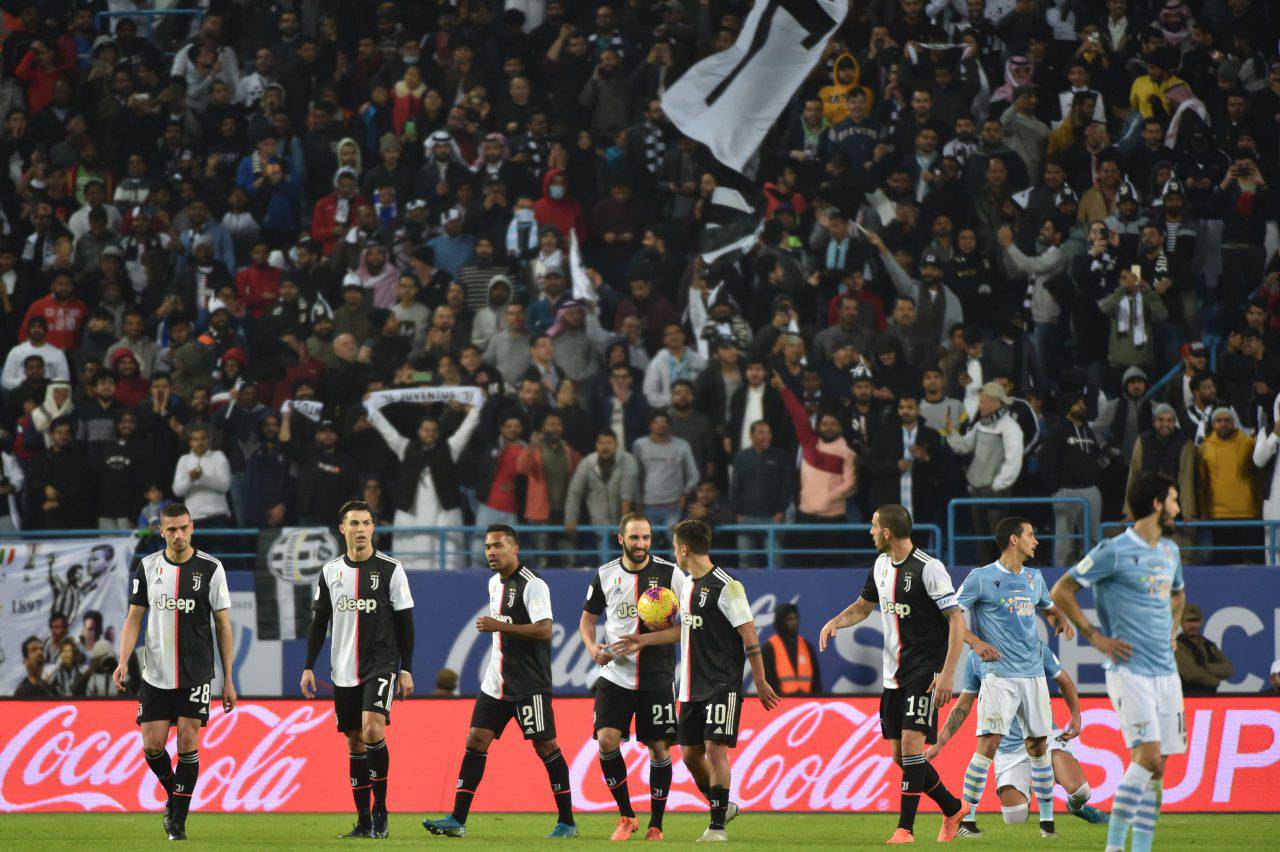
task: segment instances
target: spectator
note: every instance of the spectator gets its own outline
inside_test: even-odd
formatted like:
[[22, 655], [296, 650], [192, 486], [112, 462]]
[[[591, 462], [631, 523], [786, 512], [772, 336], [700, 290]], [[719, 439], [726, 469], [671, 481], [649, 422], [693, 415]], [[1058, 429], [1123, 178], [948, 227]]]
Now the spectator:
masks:
[[[772, 444], [772, 427], [763, 419], [751, 423], [750, 442], [733, 456], [729, 474], [729, 504], [735, 514], [736, 523], [750, 525], [782, 524], [792, 500], [794, 466], [786, 453]], [[766, 547], [767, 537], [759, 533], [737, 532], [736, 546], [744, 567], [757, 567], [762, 563], [761, 552]]]
[[1062, 322], [1063, 306], [1049, 286], [1050, 279], [1066, 268], [1067, 259], [1060, 246], [1064, 235], [1056, 217], [1049, 217], [1040, 225], [1036, 242], [1038, 253], [1031, 257], [1023, 253], [1014, 240], [1012, 229], [1007, 226], [1001, 227], [997, 233], [998, 242], [1003, 249], [1008, 269], [1015, 277], [1020, 274], [1026, 276], [1031, 315], [1034, 325], [1032, 336], [1036, 358], [1035, 369], [1037, 385], [1045, 389], [1052, 389], [1057, 383], [1053, 380], [1062, 343]]
[[800, 619], [797, 605], [791, 603], [780, 603], [774, 611], [774, 633], [762, 647], [763, 662], [767, 680], [771, 684], [778, 684], [779, 695], [812, 695], [823, 693], [822, 681], [818, 657], [810, 643], [800, 633]]
[[29, 636], [21, 642], [21, 652], [26, 674], [16, 687], [13, 694], [17, 698], [46, 699], [57, 697], [56, 693], [44, 679], [43, 675], [46, 659], [42, 644], [36, 636]]
[[[965, 470], [965, 478], [971, 497], [998, 498], [1011, 496], [1013, 487], [1022, 471], [1024, 438], [1022, 431], [1009, 409], [1014, 401], [998, 382], [991, 381], [982, 386], [976, 417], [962, 434], [949, 416], [944, 423], [944, 434], [951, 449], [961, 455], [973, 455]], [[978, 562], [993, 562], [995, 550], [987, 541], [1005, 510], [998, 506], [990, 508], [983, 503], [971, 507], [975, 535], [981, 536]]]
[[435, 687], [431, 693], [431, 697], [450, 697], [456, 695], [458, 687], [459, 677], [455, 671], [447, 668], [442, 668], [437, 673], [435, 679]]
[[288, 458], [280, 441], [281, 419], [275, 412], [268, 412], [258, 420], [257, 430], [258, 444], [246, 461], [245, 477], [246, 519], [252, 527], [283, 527], [291, 513], [294, 496], [294, 477], [292, 473], [292, 461]]
[[942, 520], [942, 441], [939, 433], [922, 422], [920, 418], [919, 400], [914, 392], [903, 392], [896, 401], [897, 428], [884, 428], [873, 438], [864, 466], [869, 506], [900, 504], [907, 508], [916, 523], [936, 523]]
[[132, 410], [123, 409], [116, 412], [114, 440], [99, 442], [90, 446], [90, 457], [96, 489], [96, 508], [97, 528], [105, 530], [128, 530], [133, 528], [136, 517], [144, 501], [144, 482], [153, 457], [137, 433], [137, 418]]
[[665, 532], [682, 518], [700, 478], [691, 448], [687, 442], [671, 434], [669, 415], [664, 412], [654, 412], [649, 416], [649, 434], [635, 441], [632, 451], [639, 466], [640, 476], [640, 501], [655, 530]]
[[656, 409], [664, 408], [670, 404], [673, 383], [681, 379], [692, 383], [707, 366], [706, 360], [698, 353], [686, 346], [685, 332], [678, 324], [670, 323], [663, 330], [663, 348], [651, 360], [645, 372], [644, 391], [649, 405]]
[[89, 500], [91, 489], [91, 472], [85, 450], [75, 442], [72, 424], [68, 417], [60, 417], [50, 423], [48, 448], [31, 462], [27, 479], [28, 498], [39, 510], [34, 516], [38, 523], [37, 529], [83, 529], [89, 524], [91, 515]]
[[[482, 458], [476, 478], [476, 526], [484, 528], [494, 524], [516, 525], [518, 521], [518, 507], [517, 481], [520, 474], [518, 463], [526, 449], [521, 418], [514, 415], [505, 415], [501, 419], [496, 440], [485, 440]], [[483, 538], [478, 536], [475, 559], [478, 564], [483, 564]]]
[[[796, 521], [802, 524], [824, 524], [843, 523], [848, 513], [847, 499], [852, 496], [857, 486], [856, 469], [857, 455], [845, 440], [840, 422], [834, 414], [826, 413], [819, 414], [816, 432], [810, 422], [808, 412], [775, 372], [772, 388], [780, 394], [790, 416], [802, 453]], [[802, 539], [810, 549], [829, 534], [823, 533], [810, 533]], [[822, 564], [825, 557], [814, 555], [807, 560], [811, 564]]]
[[298, 464], [295, 511], [299, 525], [336, 527], [338, 511], [343, 503], [356, 497], [358, 481], [354, 462], [340, 450], [337, 432], [333, 421], [323, 420], [316, 424], [311, 448], [292, 437], [293, 411], [288, 411], [282, 418], [279, 438], [282, 451]]
[[643, 395], [634, 390], [635, 380], [631, 368], [623, 364], [615, 364], [609, 368], [609, 383], [597, 396], [593, 408], [596, 428], [601, 431], [609, 431], [616, 436], [620, 435], [623, 447], [632, 447], [635, 441], [647, 432], [650, 418], [648, 405]]
[[570, 482], [565, 509], [565, 530], [570, 535], [576, 535], [581, 508], [585, 506], [588, 521], [591, 525], [609, 527], [616, 526], [623, 515], [632, 512], [639, 501], [640, 470], [635, 457], [620, 448], [616, 434], [606, 429], [597, 434], [594, 451], [583, 458]]
[[1155, 363], [1156, 341], [1155, 325], [1168, 319], [1168, 312], [1162, 297], [1172, 283], [1166, 277], [1154, 288], [1135, 274], [1130, 268], [1119, 271], [1119, 287], [1098, 304], [1102, 312], [1111, 318], [1111, 330], [1108, 348], [1108, 360], [1113, 368], [1139, 367], [1150, 370]]
[[1126, 495], [1123, 513], [1124, 519], [1132, 519], [1132, 513], [1127, 501], [1127, 493], [1140, 473], [1158, 472], [1178, 483], [1180, 506], [1183, 517], [1190, 520], [1199, 518], [1196, 483], [1197, 449], [1193, 437], [1181, 429], [1172, 406], [1162, 403], [1152, 408], [1152, 428], [1143, 432], [1134, 444], [1130, 459], [1125, 490]]
[[[517, 471], [526, 478], [524, 517], [528, 523], [561, 527], [565, 524], [567, 497], [570, 483], [582, 458], [578, 452], [564, 440], [564, 426], [559, 413], [551, 412], [544, 417], [539, 431], [533, 432], [528, 445], [521, 453], [517, 461]], [[543, 553], [554, 548], [561, 551], [553, 563], [558, 567], [574, 567], [573, 541], [569, 537], [553, 533], [541, 532], [535, 534], [535, 549]], [[545, 555], [541, 557], [541, 565], [549, 564]]]
[[693, 383], [685, 379], [677, 379], [671, 387], [671, 404], [667, 410], [671, 434], [689, 443], [698, 470], [703, 477], [714, 477], [719, 475], [721, 467], [718, 463], [721, 448], [711, 418], [696, 408]]
[[[1231, 409], [1219, 406], [1213, 410], [1210, 420], [1212, 430], [1198, 448], [1197, 477], [1197, 502], [1205, 519], [1219, 521], [1254, 519], [1259, 517], [1260, 509], [1256, 468], [1253, 463], [1254, 438], [1240, 430], [1237, 417]], [[1250, 563], [1258, 561], [1257, 529], [1246, 526], [1213, 527], [1214, 559], [1219, 564]]]
[[1234, 675], [1234, 666], [1217, 645], [1202, 634], [1203, 618], [1201, 607], [1194, 603], [1187, 603], [1182, 610], [1180, 630], [1175, 643], [1175, 657], [1184, 695], [1210, 695], [1218, 692], [1220, 684]]
[[[1051, 429], [1041, 449], [1040, 472], [1045, 487], [1055, 500], [1070, 500], [1074, 502], [1055, 502], [1053, 508], [1055, 525], [1054, 542], [1054, 565], [1072, 565], [1084, 553], [1083, 543], [1089, 541], [1089, 531], [1102, 516], [1102, 495], [1098, 486], [1101, 455], [1099, 443], [1088, 422], [1088, 405], [1082, 392], [1064, 390], [1055, 399], [1055, 406], [1063, 415], [1062, 419]], [[1075, 501], [1078, 497], [1088, 504], [1088, 513]]]
[[232, 471], [226, 455], [220, 450], [211, 449], [210, 431], [208, 427], [200, 426], [187, 430], [186, 436], [190, 452], [178, 460], [172, 484], [172, 493], [187, 506], [193, 521], [206, 528], [227, 528], [233, 526], [228, 496], [232, 485]]
[[750, 433], [753, 423], [763, 418], [769, 425], [778, 445], [789, 445], [794, 434], [789, 415], [778, 390], [765, 382], [768, 375], [765, 365], [760, 360], [749, 360], [742, 371], [746, 381], [734, 390], [729, 401], [728, 431], [725, 437], [725, 453], [731, 455], [752, 444]]

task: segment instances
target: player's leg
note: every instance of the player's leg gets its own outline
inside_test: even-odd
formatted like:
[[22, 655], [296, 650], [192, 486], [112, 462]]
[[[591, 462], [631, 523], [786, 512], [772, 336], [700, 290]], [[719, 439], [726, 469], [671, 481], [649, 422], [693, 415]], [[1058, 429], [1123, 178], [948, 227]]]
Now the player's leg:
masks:
[[199, 773], [199, 735], [202, 719], [180, 715], [177, 721], [177, 746], [178, 758], [172, 781], [171, 838], [175, 835], [185, 837], [185, 824]]
[[172, 784], [173, 771], [172, 760], [166, 749], [170, 721], [166, 720], [144, 721], [140, 723], [146, 762], [166, 793], [169, 794]]
[[[1000, 802], [1002, 816], [1005, 823], [1011, 825], [1027, 823], [1029, 814], [1029, 801], [1027, 793], [1017, 787], [1005, 785], [997, 787], [997, 795]], [[1029, 785], [1029, 771], [1027, 775]]]
[[663, 739], [647, 743], [650, 757], [650, 768], [649, 775], [651, 810], [646, 839], [661, 839], [666, 804], [670, 789], [673, 773], [668, 742]]
[[709, 830], [722, 832], [725, 828], [731, 783], [731, 775], [728, 744], [714, 741], [706, 741], [704, 745], [705, 758], [708, 765], [711, 796], [709, 800], [710, 815]]
[[573, 814], [572, 795], [568, 765], [559, 747], [552, 727], [550, 739], [533, 739], [533, 748], [544, 763], [557, 809], [557, 824], [549, 837], [562, 837], [577, 836], [578, 832]]
[[646, 839], [661, 839], [666, 802], [672, 779], [672, 769], [669, 745], [677, 740], [677, 710], [672, 691], [668, 689], [632, 694], [635, 699], [635, 730], [637, 739], [647, 746], [650, 758], [649, 780], [650, 786], [650, 817]]
[[433, 834], [461, 837], [466, 833], [465, 826], [474, 797], [484, 773], [488, 751], [493, 740], [499, 738], [514, 712], [515, 704], [495, 699], [483, 693], [476, 698], [457, 781], [454, 805], [449, 815], [439, 819], [425, 819], [422, 826]]
[[[1148, 852], [1152, 847], [1162, 796], [1163, 774], [1168, 755], [1185, 753], [1187, 746], [1184, 706], [1180, 680], [1177, 673], [1151, 677], [1157, 711], [1154, 739], [1159, 742], [1143, 744], [1145, 751], [1144, 758], [1152, 767], [1152, 775], [1140, 801], [1133, 822], [1133, 836], [1131, 846], [1132, 852]], [[1152, 758], [1152, 751], [1158, 751], [1158, 757]]]
[[706, 760], [704, 744], [704, 724], [705, 706], [703, 702], [685, 701], [680, 704], [679, 712], [678, 743], [681, 748], [682, 760], [703, 797], [709, 801], [711, 797], [711, 782], [709, 765]]
[[361, 722], [361, 736], [366, 748], [366, 765], [372, 797], [371, 817], [372, 821], [371, 836], [384, 839], [387, 835], [387, 791], [389, 771], [389, 750], [385, 738], [386, 718], [376, 711], [363, 710]]
[[1053, 732], [1053, 727], [1047, 682], [1044, 677], [1012, 679], [1018, 698], [1017, 716], [1021, 724], [1030, 765], [1032, 791], [1036, 800], [1041, 834], [1046, 836], [1055, 834], [1053, 789], [1054, 779], [1052, 761], [1048, 747], [1048, 736]]
[[1047, 835], [1055, 833], [1053, 810], [1054, 806], [1053, 796], [1054, 778], [1052, 760], [1047, 748], [1047, 737], [1029, 737], [1024, 740], [1029, 761], [1031, 788], [1037, 804], [1039, 824], [1042, 832]]
[[636, 815], [630, 799], [626, 763], [620, 751], [621, 742], [629, 734], [637, 693], [620, 688], [603, 677], [596, 682], [594, 701], [594, 733], [599, 750], [599, 763], [603, 778], [614, 799], [619, 811], [619, 823], [611, 839], [617, 840], [628, 839], [636, 829]]
[[1082, 768], [1072, 753], [1064, 748], [1051, 748], [1050, 752], [1056, 781], [1067, 793], [1067, 812], [1092, 823], [1103, 823], [1107, 821], [1105, 813], [1087, 804], [1091, 797], [1091, 790]]
[[349, 759], [349, 779], [357, 815], [357, 822], [351, 832], [343, 836], [352, 838], [367, 837], [371, 826], [370, 806], [371, 796], [371, 783], [369, 775], [365, 742], [360, 727], [355, 727], [342, 731], [347, 743]]
[[[1114, 795], [1107, 840], [1107, 850], [1123, 850], [1130, 827], [1139, 825], [1136, 818], [1145, 796], [1154, 789], [1153, 801], [1143, 815], [1154, 814], [1157, 808], [1163, 765], [1154, 679], [1122, 670], [1108, 670], [1106, 674], [1106, 687], [1120, 722], [1122, 734], [1131, 751], [1131, 761], [1122, 777]], [[1153, 831], [1155, 821], [1153, 817], [1149, 823]], [[1141, 827], [1146, 829], [1148, 822], [1144, 820]], [[1135, 846], [1140, 841], [1135, 834]], [[1177, 709], [1181, 710], [1180, 700]]]
[[976, 746], [965, 773], [962, 795], [964, 802], [972, 806], [979, 803], [985, 790], [988, 774], [1001, 740], [1008, 731], [1010, 723], [1017, 708], [1017, 697], [1009, 680], [988, 674], [982, 681], [977, 700], [977, 739]]

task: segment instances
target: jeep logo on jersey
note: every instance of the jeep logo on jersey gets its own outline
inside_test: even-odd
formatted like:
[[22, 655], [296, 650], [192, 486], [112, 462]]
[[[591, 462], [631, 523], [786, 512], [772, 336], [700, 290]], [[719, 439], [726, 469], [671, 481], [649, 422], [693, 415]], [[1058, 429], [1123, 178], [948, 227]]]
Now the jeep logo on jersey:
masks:
[[156, 608], [160, 610], [176, 610], [186, 613], [190, 613], [194, 611], [196, 604], [196, 600], [189, 598], [177, 598], [162, 594], [157, 600], [156, 604]]
[[627, 603], [623, 602], [618, 604], [615, 608], [614, 613], [615, 617], [621, 619], [634, 618], [638, 617], [638, 610], [634, 603]]
[[338, 601], [336, 608], [339, 611], [348, 611], [372, 613], [376, 611], [378, 606], [378, 601], [375, 599], [353, 598], [343, 595]]
[[282, 581], [297, 585], [312, 585], [325, 563], [338, 556], [341, 552], [335, 539], [325, 528], [315, 527], [282, 528], [266, 554], [265, 562], [270, 572]]
[[881, 608], [884, 613], [894, 615], [898, 617], [908, 617], [911, 613], [911, 605], [902, 603], [881, 601]]
[[697, 629], [702, 627], [704, 620], [702, 616], [695, 615], [691, 613], [685, 612], [680, 615], [681, 621], [692, 629]]

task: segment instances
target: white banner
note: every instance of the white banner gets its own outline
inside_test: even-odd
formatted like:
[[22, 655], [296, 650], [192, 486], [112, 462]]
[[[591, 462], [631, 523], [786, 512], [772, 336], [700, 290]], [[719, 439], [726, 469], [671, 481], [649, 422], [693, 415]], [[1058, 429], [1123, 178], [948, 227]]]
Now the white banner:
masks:
[[793, 95], [822, 56], [826, 42], [848, 12], [848, 0], [762, 0], [753, 6], [734, 45], [695, 64], [662, 96], [664, 112], [682, 133], [707, 145], [717, 160], [741, 172]]
[[570, 229], [570, 257], [569, 262], [572, 285], [572, 298], [582, 301], [596, 302], [599, 298], [593, 287], [583, 262], [578, 237], [575, 229]]
[[392, 403], [400, 402], [421, 403], [457, 402], [474, 407], [483, 406], [484, 394], [480, 388], [472, 386], [444, 386], [440, 387], [423, 387], [392, 389], [372, 392], [364, 404], [366, 409], [372, 411]]
[[[0, 547], [0, 694], [9, 696], [27, 674], [19, 647], [26, 637], [35, 636], [43, 641], [50, 637], [49, 620], [53, 612], [61, 612], [67, 619], [67, 636], [78, 639], [85, 630], [94, 638], [106, 639], [115, 647], [127, 610], [128, 580], [136, 543], [132, 536], [104, 539], [24, 541]], [[101, 621], [86, 626], [84, 617], [91, 612], [100, 613]]]

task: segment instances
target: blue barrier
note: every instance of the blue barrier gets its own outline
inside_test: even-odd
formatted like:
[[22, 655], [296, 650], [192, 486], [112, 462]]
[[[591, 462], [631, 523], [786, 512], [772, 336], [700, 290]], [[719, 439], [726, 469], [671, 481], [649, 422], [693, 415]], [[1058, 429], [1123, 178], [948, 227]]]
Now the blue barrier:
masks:
[[[1079, 497], [1017, 497], [1001, 498], [968, 497], [951, 499], [947, 509], [947, 527], [949, 532], [947, 544], [947, 562], [949, 566], [958, 564], [956, 557], [956, 545], [958, 541], [968, 541], [981, 542], [989, 540], [987, 535], [964, 534], [958, 533], [955, 513], [957, 506], [977, 506], [984, 505], [998, 507], [1029, 505], [1078, 504], [1083, 508], [1082, 530], [1081, 534], [1072, 534], [1065, 537], [1075, 540], [1082, 540], [1082, 553], [1088, 552], [1093, 544], [1094, 525], [1090, 507], [1087, 501]], [[1055, 533], [1037, 537], [1051, 541], [1059, 537]]]

